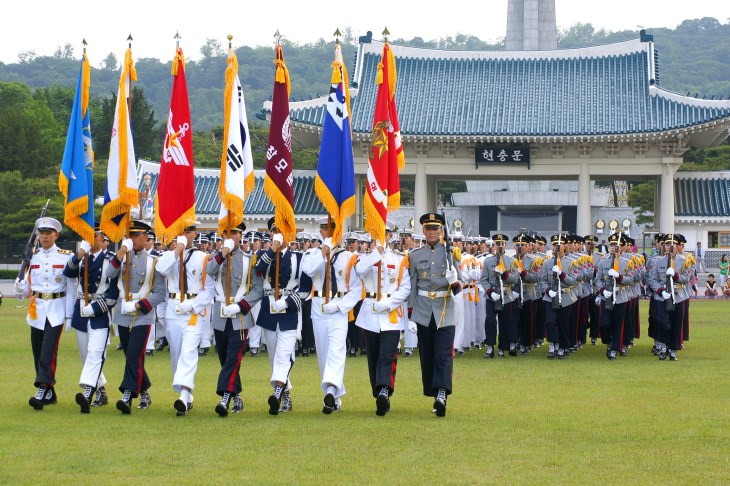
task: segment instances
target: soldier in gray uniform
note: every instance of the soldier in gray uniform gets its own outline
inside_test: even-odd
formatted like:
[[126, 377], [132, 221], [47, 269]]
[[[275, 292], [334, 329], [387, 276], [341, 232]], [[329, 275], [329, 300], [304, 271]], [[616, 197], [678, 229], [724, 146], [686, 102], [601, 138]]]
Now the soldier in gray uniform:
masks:
[[426, 245], [409, 253], [409, 270], [411, 282], [411, 289], [408, 301], [409, 314], [408, 331], [418, 334], [418, 344], [422, 375], [423, 391], [425, 396], [435, 397], [433, 412], [439, 417], [445, 417], [447, 397], [452, 392], [453, 352], [455, 329], [455, 312], [453, 295], [461, 291], [460, 277], [449, 250], [441, 241], [446, 218], [436, 213], [426, 213], [419, 218], [426, 238]]
[[[141, 221], [132, 221], [130, 228], [130, 239], [125, 239], [117, 253], [111, 260], [109, 274], [111, 278], [117, 277], [119, 288], [119, 298], [115, 320], [118, 326], [120, 341], [125, 352], [126, 362], [123, 380], [119, 388], [123, 395], [115, 407], [124, 414], [131, 414], [132, 398], [140, 397], [139, 409], [147, 409], [152, 403], [148, 392], [151, 382], [144, 368], [145, 352], [148, 338], [155, 321], [154, 308], [165, 299], [165, 278], [155, 269], [157, 259], [144, 248], [150, 226]], [[126, 268], [130, 261], [129, 288], [126, 288]]]
[[243, 408], [243, 401], [240, 396], [242, 388], [239, 372], [249, 329], [253, 324], [252, 320], [244, 318], [255, 304], [260, 301], [263, 295], [263, 277], [254, 270], [256, 254], [243, 252], [241, 246], [242, 234], [246, 227], [243, 222], [231, 230], [230, 237], [224, 240], [222, 249], [215, 252], [208, 262], [206, 271], [215, 281], [216, 294], [211, 317], [211, 323], [215, 334], [216, 348], [221, 365], [216, 392], [222, 398], [215, 408], [219, 416], [224, 417], [228, 415], [229, 403], [233, 402], [232, 413], [239, 413]]
[[681, 349], [685, 314], [685, 307], [689, 301], [691, 291], [689, 283], [692, 271], [692, 265], [686, 265], [686, 257], [675, 247], [680, 241], [680, 235], [666, 234], [664, 242], [666, 255], [655, 259], [647, 280], [656, 301], [655, 306], [655, 321], [656, 327], [655, 334], [659, 351], [659, 359], [665, 360], [668, 351], [671, 361], [677, 361], [676, 353]]
[[492, 239], [496, 248], [495, 256], [484, 260], [481, 274], [480, 283], [485, 290], [486, 302], [486, 316], [485, 325], [487, 349], [486, 357], [490, 358], [494, 356], [492, 347], [496, 344], [497, 334], [497, 319], [499, 323], [499, 339], [498, 354], [500, 358], [504, 358], [504, 352], [508, 351], [510, 355], [516, 356], [517, 352], [518, 340], [517, 317], [513, 307], [515, 296], [512, 291], [512, 285], [520, 285], [520, 274], [516, 271], [510, 271], [513, 265], [513, 259], [503, 253], [509, 238], [503, 234], [494, 234]]
[[622, 252], [626, 247], [626, 240], [619, 234], [614, 234], [609, 237], [609, 247], [610, 255], [600, 261], [596, 275], [596, 283], [599, 295], [602, 299], [601, 328], [602, 335], [610, 339], [607, 352], [608, 360], [615, 360], [623, 345], [626, 305], [630, 298], [629, 287], [633, 280], [631, 270], [630, 259], [622, 258]]
[[570, 269], [571, 260], [564, 253], [565, 235], [557, 234], [551, 236], [551, 242], [553, 246], [553, 257], [546, 259], [542, 268], [540, 287], [543, 298], [545, 313], [546, 332], [549, 348], [547, 357], [563, 359], [574, 341], [570, 335], [570, 308], [577, 300], [573, 288], [576, 283], [576, 273]]

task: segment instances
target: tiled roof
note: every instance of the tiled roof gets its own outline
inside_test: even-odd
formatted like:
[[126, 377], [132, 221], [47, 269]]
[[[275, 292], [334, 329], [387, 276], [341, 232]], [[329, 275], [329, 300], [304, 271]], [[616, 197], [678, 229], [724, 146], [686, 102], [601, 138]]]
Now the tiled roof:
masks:
[[[468, 52], [431, 50], [391, 46], [395, 55], [398, 75], [396, 98], [401, 129], [404, 136], [531, 137], [565, 137], [656, 133], [696, 126], [730, 116], [730, 101], [704, 100], [678, 95], [658, 87], [657, 60], [653, 43], [637, 40], [589, 48], [546, 51], [507, 52], [483, 51]], [[360, 43], [352, 83], [359, 88], [352, 98], [353, 132], [365, 134], [371, 131], [377, 89], [375, 79], [382, 50], [382, 42]], [[290, 104], [292, 122], [320, 127], [323, 123], [326, 97]]]
[[700, 176], [689, 176], [679, 173], [674, 181], [675, 189], [675, 217], [694, 218], [730, 218], [730, 177], [719, 177], [705, 178], [709, 175], [714, 176], [719, 173], [704, 174], [696, 173]]
[[[194, 183], [195, 189], [196, 213], [203, 215], [219, 215], [221, 201], [218, 196], [219, 176], [220, 171], [215, 169], [195, 169]], [[315, 171], [303, 171], [294, 172], [294, 211], [296, 215], [327, 215], [326, 211], [317, 197], [314, 189]], [[253, 193], [246, 199], [244, 213], [248, 215], [273, 215], [274, 207], [263, 191], [265, 172], [258, 169], [255, 173], [255, 187]], [[139, 190], [144, 191], [143, 175], [147, 173], [151, 175], [151, 194], [156, 193], [159, 170], [159, 164], [147, 161], [140, 161], [138, 171], [140, 183]]]

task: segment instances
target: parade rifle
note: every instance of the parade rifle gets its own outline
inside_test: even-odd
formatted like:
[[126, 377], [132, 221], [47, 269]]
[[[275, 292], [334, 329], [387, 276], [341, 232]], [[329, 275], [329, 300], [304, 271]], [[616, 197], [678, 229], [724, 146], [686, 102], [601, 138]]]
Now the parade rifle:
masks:
[[452, 252], [452, 240], [449, 233], [449, 229], [448, 222], [446, 219], [445, 213], [446, 212], [442, 211], [442, 215], [445, 223], [443, 227], [444, 235], [444, 242], [446, 261], [448, 270], [451, 270], [452, 262], [450, 256]]
[[[554, 273], [556, 272], [552, 272], [552, 283], [551, 287], [557, 291], [556, 296], [552, 297], [552, 309], [556, 310], [560, 309], [561, 305], [561, 284], [559, 276]], [[557, 244], [553, 258], [553, 267], [559, 264], [560, 260], [561, 240], [560, 235], [558, 238]]]
[[[604, 299], [605, 301], [604, 306], [605, 310], [612, 310], [614, 306], [615, 300], [616, 280], [613, 276], [609, 276], [609, 284], [612, 289], [612, 295], [610, 299]], [[618, 245], [612, 254], [610, 268], [615, 268], [617, 259], [616, 252], [618, 252]]]
[[519, 246], [516, 255], [517, 264], [520, 271], [519, 286], [520, 284], [520, 291], [515, 303], [515, 309], [523, 309], [524, 290], [522, 276], [522, 271], [523, 267], [522, 263], [523, 253], [523, 246]]
[[[672, 276], [666, 274], [666, 279], [665, 288], [670, 289], [671, 297], [670, 299], [665, 299], [665, 308], [667, 312], [673, 312], [675, 309], [675, 291], [674, 280]], [[674, 251], [674, 235], [670, 235], [670, 250], [667, 255], [667, 269], [674, 268], [674, 257], [673, 259]]]
[[[31, 258], [38, 246], [38, 232], [35, 224], [31, 235], [24, 249], [20, 268], [17, 279], [21, 281], [25, 279], [25, 275], [29, 267]], [[50, 199], [49, 198], [42, 209], [39, 218], [44, 218], [49, 205]]]

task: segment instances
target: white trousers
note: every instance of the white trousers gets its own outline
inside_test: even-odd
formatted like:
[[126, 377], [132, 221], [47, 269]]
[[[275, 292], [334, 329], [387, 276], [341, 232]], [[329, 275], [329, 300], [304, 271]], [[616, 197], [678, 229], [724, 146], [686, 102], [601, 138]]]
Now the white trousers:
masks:
[[194, 381], [198, 363], [198, 349], [200, 342], [201, 331], [200, 316], [198, 317], [198, 321], [195, 326], [187, 325], [191, 317], [183, 316], [168, 317], [166, 320], [167, 332], [167, 339], [169, 344], [173, 379], [173, 389], [179, 393], [184, 385], [192, 391], [194, 388]]
[[479, 303], [475, 306], [476, 310], [475, 327], [474, 335], [476, 343], [482, 343], [486, 338], [485, 330], [486, 308], [485, 293], [481, 289], [479, 292]]
[[344, 373], [347, 349], [346, 344], [348, 325], [348, 315], [339, 311], [329, 316], [312, 318], [313, 328], [317, 357], [322, 380], [321, 385], [322, 390], [325, 394], [328, 387], [333, 385], [336, 389], [335, 398], [343, 396], [346, 392], [344, 382]]
[[94, 329], [88, 328], [88, 332], [81, 332], [76, 330], [77, 341], [80, 355], [83, 366], [79, 382], [80, 386], [84, 387], [88, 385], [97, 388], [104, 387], [107, 381], [102, 371], [102, 367], [105, 359], [106, 348], [110, 333], [109, 328], [99, 329]]
[[464, 309], [464, 329], [461, 344], [463, 349], [468, 349], [473, 341], [473, 337], [475, 313], [474, 301], [469, 299], [469, 296], [472, 289], [467, 289], [470, 290], [463, 295]]
[[200, 348], [209, 348], [211, 345], [211, 337], [212, 333], [211, 320], [211, 316], [213, 309], [212, 304], [206, 307], [206, 312], [205, 316], [199, 316], [199, 324], [201, 327], [201, 331]]
[[463, 291], [453, 296], [454, 300], [455, 319], [456, 321], [454, 341], [454, 347], [456, 351], [461, 350], [464, 336], [464, 326], [465, 328], [464, 319], [464, 291]]
[[148, 335], [148, 339], [146, 345], [146, 351], [151, 351], [155, 349], [156, 331], [156, 326], [152, 324], [150, 331]]
[[259, 348], [261, 344], [262, 334], [263, 328], [257, 325], [249, 330], [248, 339], [250, 349], [251, 348]]
[[156, 306], [156, 316], [155, 333], [157, 338], [166, 337], [166, 322], [165, 318], [166, 306], [166, 300]]
[[273, 331], [256, 326], [260, 329], [267, 344], [268, 354], [272, 371], [270, 382], [273, 386], [275, 382], [286, 383], [286, 391], [292, 388], [290, 380], [290, 372], [293, 366], [295, 359], [296, 330], [286, 331], [279, 331], [277, 325], [277, 331]]

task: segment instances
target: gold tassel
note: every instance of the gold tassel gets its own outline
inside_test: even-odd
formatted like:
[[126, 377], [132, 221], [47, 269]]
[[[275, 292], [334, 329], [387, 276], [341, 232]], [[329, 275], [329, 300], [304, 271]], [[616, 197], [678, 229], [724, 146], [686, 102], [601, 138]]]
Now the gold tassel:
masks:
[[197, 314], [193, 313], [188, 324], [188, 326], [195, 326], [197, 323]]
[[32, 296], [29, 302], [28, 309], [28, 313], [29, 317], [33, 320], [37, 320], [37, 311], [36, 304], [37, 296]]
[[333, 70], [331, 80], [331, 84], [340, 84], [342, 81], [341, 65], [338, 61], [334, 61], [332, 64]]
[[276, 64], [276, 68], [275, 81], [278, 83], [285, 83], [285, 79], [286, 80], [283, 66], [283, 62], [277, 59]]
[[348, 321], [351, 322], [355, 320], [354, 312], [355, 311], [351, 310], [348, 313]]
[[376, 85], [380, 86], [383, 82], [383, 64], [382, 62], [378, 64], [378, 69], [376, 79]]
[[396, 310], [394, 310], [389, 313], [389, 322], [392, 324], [397, 324], [398, 322], [398, 320]]

